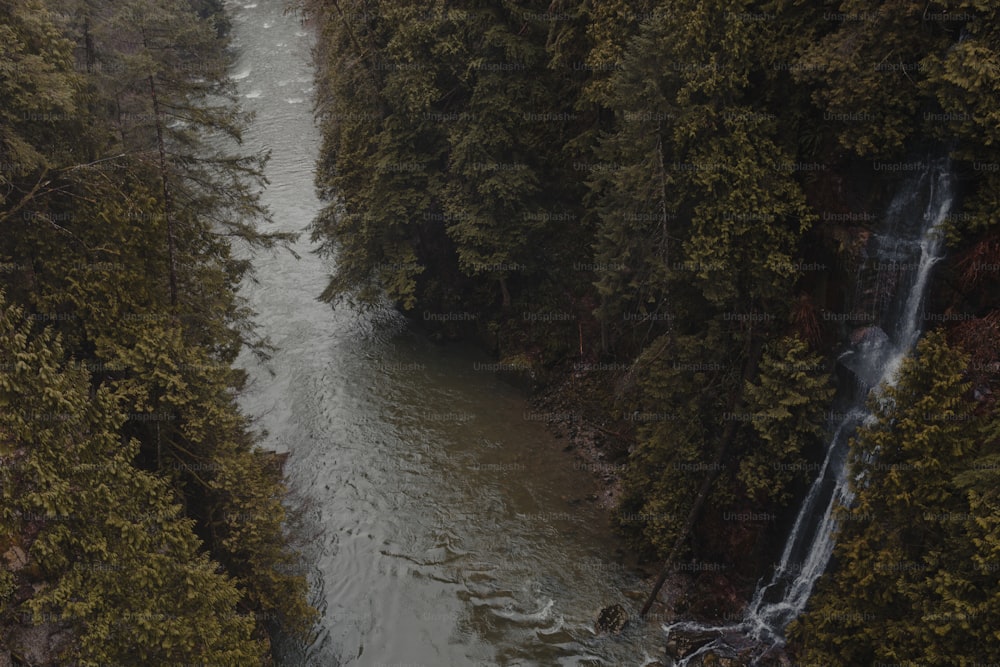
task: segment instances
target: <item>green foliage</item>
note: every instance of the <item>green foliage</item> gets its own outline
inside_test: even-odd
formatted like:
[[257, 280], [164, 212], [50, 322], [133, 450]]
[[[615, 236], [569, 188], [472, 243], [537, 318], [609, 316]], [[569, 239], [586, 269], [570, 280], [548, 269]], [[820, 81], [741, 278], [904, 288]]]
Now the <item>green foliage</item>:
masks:
[[834, 390], [823, 367], [821, 356], [808, 351], [806, 343], [798, 338], [782, 338], [765, 349], [757, 382], [746, 387], [747, 409], [756, 437], [747, 454], [741, 459], [738, 476], [750, 496], [763, 500], [776, 500], [783, 504], [790, 500], [792, 482], [809, 480], [807, 460], [803, 456], [808, 447], [818, 442], [823, 434], [824, 415]]
[[573, 136], [572, 91], [561, 72], [549, 72], [548, 25], [522, 17], [545, 10], [542, 5], [486, 7], [472, 2], [447, 7], [443, 4], [344, 2], [334, 8], [312, 7], [325, 27], [319, 51], [322, 65], [319, 117], [324, 121], [324, 148], [316, 183], [330, 202], [314, 223], [313, 234], [326, 252], [337, 256], [337, 268], [323, 297], [331, 302], [346, 298], [363, 305], [386, 298], [406, 310], [458, 308], [491, 311], [496, 305], [511, 306], [522, 292], [529, 304], [528, 287], [546, 286], [545, 274], [565, 270], [579, 257], [578, 239], [568, 238], [558, 221], [575, 219], [582, 177], [568, 166], [564, 150]]
[[630, 309], [673, 312], [683, 319], [705, 309], [698, 303], [685, 308], [680, 291], [695, 287], [712, 308], [765, 308], [773, 315], [791, 287], [798, 239], [812, 221], [793, 167], [795, 160], [777, 138], [782, 110], [763, 104], [749, 79], [771, 60], [769, 34], [741, 18], [750, 10], [742, 2], [663, 7], [641, 25], [640, 32], [625, 51], [623, 66], [609, 81], [615, 90], [616, 129], [603, 140], [598, 155], [615, 169], [596, 174], [591, 185], [600, 195], [598, 210], [602, 218], [595, 255], [610, 269], [599, 274], [598, 284], [606, 316], [615, 316], [625, 302]]
[[[839, 9], [845, 15], [863, 17], [863, 20], [846, 20], [838, 23], [838, 28], [815, 44], [802, 58], [803, 76], [822, 82], [816, 89], [815, 100], [820, 107], [828, 110], [832, 118], [846, 118], [839, 135], [842, 144], [862, 154], [873, 154], [901, 148], [916, 129], [909, 120], [917, 114], [920, 102], [915, 94], [924, 64], [920, 63], [934, 37], [922, 21], [923, 7], [905, 0], [882, 2], [855, 0], [842, 3]], [[856, 118], [868, 118], [875, 122], [851, 122]], [[937, 37], [938, 45], [942, 44], [942, 35]]]
[[[1, 281], [11, 302], [23, 307], [25, 321], [49, 321], [63, 342], [50, 363], [61, 366], [63, 354], [76, 360], [65, 381], [42, 373], [41, 378], [75, 387], [73, 411], [88, 416], [81, 431], [19, 432], [13, 446], [30, 442], [48, 447], [36, 461], [50, 491], [32, 490], [31, 512], [58, 513], [64, 505], [83, 517], [89, 504], [112, 522], [94, 533], [53, 523], [35, 540], [32, 555], [61, 583], [28, 603], [77, 620], [81, 634], [80, 653], [100, 662], [132, 662], [146, 655], [151, 664], [206, 661], [211, 654], [223, 664], [255, 664], [267, 654], [264, 619], [277, 619], [293, 631], [307, 633], [314, 613], [306, 603], [306, 583], [286, 530], [285, 491], [279, 471], [256, 448], [234, 399], [244, 375], [230, 366], [244, 344], [263, 356], [269, 347], [255, 336], [248, 309], [235, 292], [251, 265], [233, 252], [234, 241], [252, 248], [270, 248], [290, 237], [257, 229], [268, 217], [258, 198], [266, 155], [242, 155], [237, 144], [250, 118], [236, 107], [216, 3], [167, 2], [50, 0], [44, 3], [0, 3], [4, 58], [17, 65], [0, 71], [0, 142], [0, 219], [6, 231], [0, 238]], [[115, 606], [142, 611], [127, 589], [149, 599], [148, 613], [167, 620], [140, 629], [113, 618]], [[28, 382], [22, 368], [8, 387], [31, 405], [56, 390]], [[67, 558], [101, 556], [110, 548], [122, 562], [75, 572]], [[66, 461], [54, 442], [86, 442], [89, 459]], [[204, 621], [202, 638], [177, 632], [194, 617]], [[121, 577], [122, 567], [149, 578], [149, 584]], [[242, 517], [234, 529], [222, 517]]]
[[[387, 290], [388, 297], [411, 308], [415, 305], [416, 280], [422, 271], [413, 242], [418, 236], [435, 190], [428, 173], [442, 157], [433, 147], [443, 139], [435, 124], [422, 117], [434, 95], [435, 77], [423, 55], [429, 47], [426, 23], [421, 17], [427, 9], [405, 4], [388, 11], [404, 20], [400, 25], [421, 44], [375, 42], [381, 33], [359, 23], [379, 15], [362, 3], [340, 3], [347, 18], [331, 16], [324, 29], [323, 53], [339, 76], [321, 79], [320, 117], [326, 119], [323, 128], [323, 154], [317, 175], [317, 186], [332, 200], [314, 223], [313, 236], [327, 253], [337, 253], [337, 269], [323, 297], [330, 301], [354, 294], [358, 303], [376, 303], [381, 297], [379, 286]], [[359, 44], [357, 34], [365, 34], [366, 45]], [[399, 108], [389, 107], [392, 100], [399, 102]], [[414, 86], [406, 85], [409, 76]]]
[[1000, 639], [994, 631], [1000, 621], [1000, 569], [996, 565], [999, 517], [996, 499], [996, 466], [982, 465], [996, 455], [996, 440], [982, 441], [984, 424], [967, 397], [968, 384], [962, 376], [968, 359], [947, 344], [942, 333], [929, 333], [918, 345], [915, 356], [905, 360], [896, 384], [872, 401], [873, 421], [862, 428], [852, 442], [851, 463], [854, 479], [854, 503], [838, 509], [839, 532], [832, 571], [822, 581], [805, 614], [792, 630], [802, 643], [806, 661], [843, 661], [856, 665], [889, 660], [969, 665], [1000, 650]]
[[52, 165], [52, 158], [37, 149], [39, 140], [49, 139], [53, 129], [68, 126], [77, 110], [75, 96], [79, 82], [72, 69], [72, 42], [54, 26], [52, 14], [41, 0], [5, 1], [0, 3], [0, 101], [0, 155], [5, 163], [0, 173], [0, 202], [16, 201], [18, 195], [27, 195], [30, 191], [10, 189], [20, 178], [42, 172]]
[[92, 394], [88, 374], [78, 363], [62, 367], [63, 346], [46, 332], [34, 337], [21, 309], [0, 302], [0, 367], [7, 370], [0, 372], [0, 398], [6, 406], [0, 428], [17, 443], [16, 466], [4, 466], [2, 535], [21, 535], [31, 526], [30, 558], [39, 564], [46, 585], [27, 605], [35, 614], [50, 613], [72, 624], [75, 631], [72, 652], [62, 658], [85, 664], [123, 663], [135, 659], [147, 664], [211, 661], [250, 664], [262, 661], [267, 646], [252, 638], [254, 618], [236, 613], [241, 594], [232, 579], [218, 572], [193, 533], [194, 522], [182, 516], [169, 486], [161, 479], [132, 465], [139, 443], [121, 438], [118, 432], [124, 420], [117, 397], [105, 387]]
[[841, 144], [862, 155], [883, 155], [903, 149], [921, 136], [949, 139], [958, 137], [974, 146], [992, 146], [996, 143], [998, 127], [995, 106], [986, 102], [997, 78], [998, 36], [996, 27], [997, 9], [993, 3], [960, 1], [933, 2], [925, 6], [899, 0], [888, 2], [853, 0], [840, 4], [839, 14], [851, 18], [833, 23], [836, 27], [804, 53], [799, 67], [800, 79], [815, 84], [814, 100], [834, 121]]
[[728, 359], [715, 357], [720, 332], [716, 328], [694, 336], [662, 337], [654, 342], [638, 360], [637, 367], [641, 370], [636, 382], [640, 393], [631, 415], [638, 425], [637, 445], [630, 457], [624, 483], [624, 495], [620, 509], [621, 524], [626, 533], [640, 544], [648, 542], [662, 555], [666, 555], [677, 538], [704, 477], [718, 470], [719, 465], [713, 461], [714, 440], [723, 429], [728, 397], [721, 390], [732, 382], [737, 372]]
[[258, 611], [262, 618], [275, 620], [285, 632], [302, 637], [309, 636], [317, 612], [309, 606], [306, 600], [308, 593], [301, 556], [288, 547], [293, 542], [291, 516], [284, 505], [286, 490], [279, 470], [270, 454], [234, 447], [230, 451], [216, 457], [217, 474], [212, 476], [209, 506], [213, 509], [209, 525], [217, 547], [218, 558], [245, 591], [251, 608]]

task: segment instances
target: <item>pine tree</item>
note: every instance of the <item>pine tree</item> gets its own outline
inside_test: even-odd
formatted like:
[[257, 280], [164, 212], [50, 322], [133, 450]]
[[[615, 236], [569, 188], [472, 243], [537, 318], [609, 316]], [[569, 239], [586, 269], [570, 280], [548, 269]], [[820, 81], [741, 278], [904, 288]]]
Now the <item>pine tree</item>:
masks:
[[1000, 651], [1000, 639], [995, 630], [1000, 619], [1000, 574], [994, 564], [998, 518], [995, 496], [996, 471], [976, 465], [977, 458], [995, 454], [996, 441], [982, 442], [983, 425], [967, 396], [968, 384], [963, 377], [967, 358], [947, 344], [942, 333], [928, 334], [917, 346], [916, 354], [904, 362], [895, 386], [889, 386], [871, 400], [872, 420], [852, 439], [850, 461], [853, 477], [854, 503], [837, 511], [839, 529], [833, 564], [810, 601], [809, 610], [790, 631], [803, 646], [805, 661], [845, 661], [851, 664], [868, 664], [874, 661], [906, 661], [968, 665]]
[[[822, 385], [821, 374], [781, 373], [773, 356], [764, 370], [757, 367], [766, 346], [799, 359], [809, 358], [804, 348], [787, 347], [789, 304], [799, 275], [795, 266], [800, 240], [815, 218], [806, 204], [800, 173], [794, 168], [796, 146], [780, 135], [783, 108], [764, 89], [784, 81], [770, 66], [787, 55], [771, 43], [775, 27], [745, 19], [757, 6], [747, 2], [656, 4], [622, 54], [622, 67], [608, 80], [617, 123], [596, 149], [602, 162], [616, 166], [590, 179], [599, 221], [595, 249], [602, 316], [617, 353], [636, 352], [639, 377], [636, 402], [646, 410], [685, 413], [682, 423], [645, 426], [636, 432], [639, 444], [629, 462], [627, 512], [641, 505], [675, 517], [643, 532], [666, 559], [680, 555], [679, 539], [695, 526], [704, 507], [717, 513], [749, 492], [756, 506], [788, 499], [789, 474], [773, 468], [765, 473], [761, 463], [773, 456], [795, 460], [815, 432], [821, 392], [805, 401], [803, 394]], [[666, 367], [710, 369], [703, 373], [675, 373]], [[785, 401], [788, 415], [767, 401]]]
[[[119, 398], [105, 387], [92, 394], [88, 372], [78, 362], [64, 365], [62, 345], [47, 332], [34, 335], [22, 309], [9, 306], [0, 295], [0, 401], [4, 405], [0, 425], [6, 444], [2, 474], [3, 511], [0, 515], [0, 542], [21, 544], [33, 565], [18, 576], [29, 576], [40, 590], [23, 607], [35, 614], [52, 614], [74, 628], [74, 641], [69, 654], [60, 658], [68, 663], [92, 665], [136, 661], [160, 665], [207, 661], [231, 664], [256, 664], [265, 659], [266, 645], [253, 638], [254, 618], [237, 611], [242, 595], [232, 578], [218, 573], [216, 565], [205, 555], [193, 531], [193, 520], [184, 518], [169, 486], [163, 480], [132, 465], [139, 444], [118, 435], [124, 419]], [[5, 613], [18, 613], [17, 607], [5, 607]]]
[[[72, 126], [77, 109], [75, 97], [79, 83], [71, 65], [72, 43], [55, 26], [52, 15], [41, 1], [18, 2], [0, 1], [0, 132], [0, 198], [4, 211], [0, 220], [7, 221], [15, 214], [21, 212], [40, 191], [47, 191], [46, 177], [50, 169], [59, 165], [59, 161], [39, 150], [39, 144], [51, 145], [52, 139], [59, 139], [59, 130]], [[61, 150], [67, 153], [69, 142]]]
[[790, 500], [793, 482], [808, 480], [808, 463], [804, 453], [822, 437], [825, 411], [834, 393], [820, 356], [809, 352], [805, 342], [797, 338], [783, 338], [765, 348], [757, 382], [747, 387], [747, 412], [756, 435], [739, 463], [739, 478], [750, 496], [759, 501], [776, 500], [783, 504]]
[[320, 79], [319, 116], [323, 123], [323, 154], [317, 174], [317, 186], [330, 202], [313, 223], [313, 238], [320, 241], [322, 251], [337, 256], [337, 269], [322, 297], [332, 302], [347, 298], [362, 306], [377, 303], [385, 296], [409, 309], [416, 306], [418, 279], [424, 270], [419, 253], [439, 181], [434, 176], [442, 171], [443, 131], [432, 106], [444, 92], [439, 89], [438, 64], [431, 56], [444, 16], [442, 7], [408, 3], [371, 7], [365, 3], [341, 2], [330, 8], [313, 7], [325, 28], [319, 52], [330, 74]]
[[[284, 486], [268, 458], [253, 451], [255, 445], [233, 399], [244, 375], [229, 366], [245, 343], [265, 353], [266, 343], [254, 339], [248, 310], [235, 293], [251, 264], [234, 253], [233, 238], [255, 247], [270, 247], [284, 238], [255, 228], [265, 217], [257, 196], [263, 156], [243, 156], [213, 147], [238, 139], [247, 119], [233, 105], [215, 19], [199, 19], [187, 2], [74, 2], [59, 3], [61, 28], [44, 11], [26, 18], [9, 12], [2, 27], [20, 36], [17, 59], [40, 63], [41, 34], [65, 35], [51, 42], [59, 58], [47, 67], [64, 78], [73, 119], [27, 123], [19, 134], [42, 160], [3, 184], [11, 194], [0, 210], [9, 231], [0, 238], [0, 255], [17, 269], [0, 275], [14, 301], [26, 305], [29, 318], [50, 321], [60, 333], [67, 353], [95, 372], [88, 378], [95, 391], [112, 391], [126, 418], [114, 427], [125, 442], [138, 444], [126, 453], [129, 463], [169, 481], [185, 516], [213, 559], [227, 567], [241, 593], [241, 610], [263, 613], [254, 631], [263, 637], [265, 618], [283, 621], [288, 629], [306, 633], [312, 614], [306, 602], [306, 583], [285, 531]], [[23, 105], [43, 113], [52, 97], [11, 96], [0, 99], [0, 112], [15, 116]], [[73, 72], [69, 37], [77, 41], [78, 73]]]
[[[663, 336], [650, 345], [635, 365], [641, 370], [636, 380], [639, 394], [628, 415], [637, 425], [637, 445], [630, 457], [624, 480], [624, 495], [619, 509], [621, 528], [639, 545], [650, 543], [660, 557], [668, 557], [678, 539], [685, 538], [685, 524], [692, 511], [704, 479], [717, 480], [727, 462], [714, 458], [716, 439], [726, 426], [724, 416], [730, 409], [722, 389], [734, 382], [733, 377], [738, 372], [731, 362], [736, 360], [716, 356], [720, 334], [715, 326], [696, 336]], [[713, 485], [710, 491], [725, 496], [725, 490]]]

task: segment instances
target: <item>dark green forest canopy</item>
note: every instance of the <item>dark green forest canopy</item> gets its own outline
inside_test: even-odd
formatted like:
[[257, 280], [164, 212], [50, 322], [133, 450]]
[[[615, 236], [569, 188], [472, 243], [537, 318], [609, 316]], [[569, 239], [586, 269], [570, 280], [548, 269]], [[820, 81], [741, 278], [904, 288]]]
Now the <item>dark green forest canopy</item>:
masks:
[[[856, 436], [851, 459], [863, 478], [856, 507], [840, 509], [843, 527], [835, 562], [793, 635], [802, 657], [828, 663], [914, 660], [959, 665], [1000, 654], [1000, 510], [997, 505], [996, 398], [1000, 389], [1000, 21], [992, 0], [574, 2], [300, 0], [320, 34], [317, 110], [324, 137], [316, 183], [327, 204], [312, 232], [338, 265], [323, 298], [369, 305], [387, 299], [433, 329], [487, 340], [498, 355], [553, 377], [576, 368], [614, 368], [597, 400], [610, 428], [627, 442], [611, 453], [626, 463], [619, 523], [639, 552], [661, 559], [680, 541], [684, 558], [725, 564], [734, 585], [745, 592], [770, 565], [781, 522], [726, 521], [725, 516], [788, 516], [824, 440], [835, 351], [854, 323], [841, 319], [858, 263], [899, 175], [929, 154], [950, 154], [962, 197], [948, 224], [949, 257], [937, 268], [928, 324], [943, 322], [905, 367], [892, 402], [874, 406], [876, 422]], [[249, 119], [234, 105], [224, 49], [228, 24], [216, 0], [0, 0], [0, 553], [26, 553], [26, 567], [0, 569], [0, 623], [55, 617], [75, 629], [67, 660], [156, 664], [267, 661], [267, 619], [304, 632], [311, 619], [297, 557], [288, 544], [282, 477], [259, 451], [232, 398], [244, 379], [230, 365], [244, 344], [266, 355], [235, 288], [251, 267], [232, 247], [269, 248], [286, 239], [258, 231], [267, 214], [257, 197], [266, 156], [241, 153], [238, 141]], [[231, 137], [231, 153], [207, 145], [209, 134]], [[864, 469], [872, 451], [887, 453], [881, 465]], [[692, 614], [719, 612], [709, 596]]]
[[0, 471], [0, 552], [25, 553], [27, 566], [0, 574], [0, 625], [54, 619], [71, 627], [73, 640], [60, 660], [82, 664], [265, 664], [270, 660], [269, 629], [277, 623], [294, 632], [308, 632], [313, 614], [306, 601], [306, 581], [290, 541], [283, 479], [272, 458], [257, 450], [248, 422], [234, 402], [244, 378], [230, 364], [245, 344], [265, 355], [268, 345], [254, 334], [249, 311], [235, 290], [250, 269], [245, 250], [280, 245], [286, 237], [261, 231], [268, 216], [259, 199], [266, 156], [242, 153], [238, 142], [250, 119], [235, 104], [226, 51], [227, 20], [219, 2], [128, 0], [0, 0]]
[[[965, 411], [994, 421], [1000, 370], [1000, 153], [1000, 8], [989, 0], [701, 1], [422, 2], [354, 0], [300, 0], [320, 30], [317, 110], [324, 137], [316, 183], [327, 205], [312, 227], [314, 237], [338, 264], [323, 298], [365, 305], [388, 300], [439, 334], [474, 336], [542, 377], [566, 377], [575, 368], [624, 368], [596, 381], [605, 426], [629, 442], [611, 453], [626, 461], [621, 528], [646, 555], [663, 558], [680, 537], [683, 557], [725, 564], [736, 586], [747, 592], [772, 562], [784, 531], [780, 522], [798, 502], [825, 439], [836, 351], [858, 323], [847, 313], [859, 263], [898, 182], [927, 156], [950, 156], [962, 198], [946, 223], [949, 247], [926, 307], [946, 336], [964, 382], [949, 389]], [[939, 548], [981, 559], [998, 520], [990, 491], [974, 497], [977, 531], [950, 530]], [[962, 449], [962, 470], [995, 445], [997, 433], [961, 422], [954, 437], [979, 439], [981, 448]], [[919, 583], [962, 600], [966, 579]], [[910, 523], [915, 508], [876, 511], [875, 522]], [[818, 656], [829, 647], [819, 633], [802, 632], [799, 640]], [[996, 607], [980, 600], [985, 627], [1000, 627]], [[844, 551], [829, 577], [861, 566]], [[749, 513], [776, 519], [757, 524], [723, 519]], [[940, 625], [944, 645], [963, 637]], [[691, 613], [719, 614], [710, 600]], [[693, 509], [699, 517], [688, 537], [685, 522]], [[975, 580], [997, 594], [996, 577]], [[981, 468], [979, 478], [996, 481], [995, 468]], [[889, 626], [876, 624], [865, 631], [877, 638]], [[920, 623], [907, 615], [901, 629]]]

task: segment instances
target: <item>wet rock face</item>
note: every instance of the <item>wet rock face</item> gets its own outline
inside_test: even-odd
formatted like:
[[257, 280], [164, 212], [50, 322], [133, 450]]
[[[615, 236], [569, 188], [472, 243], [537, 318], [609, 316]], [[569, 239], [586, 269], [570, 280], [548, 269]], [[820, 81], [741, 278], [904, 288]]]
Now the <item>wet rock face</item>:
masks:
[[[72, 641], [72, 636], [66, 627], [51, 623], [44, 623], [36, 626], [15, 626], [11, 628], [5, 638], [5, 642], [15, 654], [19, 656], [30, 664], [40, 667], [48, 667], [60, 664], [60, 654], [68, 648]], [[0, 654], [0, 665], [3, 665], [3, 656]]]
[[719, 634], [716, 630], [705, 630], [703, 631], [687, 631], [682, 634], [671, 636], [667, 644], [667, 653], [671, 658], [678, 659], [682, 659], [691, 655], [696, 652], [707, 644], [718, 638]]
[[619, 604], [615, 604], [602, 609], [598, 617], [595, 625], [598, 633], [605, 634], [620, 634], [624, 629], [628, 621], [628, 615], [623, 606]]
[[[676, 661], [688, 658], [687, 667], [794, 667], [782, 648], [758, 643], [740, 633], [729, 633], [721, 634], [715, 630], [696, 630], [690, 629], [669, 638], [666, 649], [668, 665], [676, 664]], [[717, 649], [718, 644], [708, 647], [711, 642], [718, 641], [721, 646]]]

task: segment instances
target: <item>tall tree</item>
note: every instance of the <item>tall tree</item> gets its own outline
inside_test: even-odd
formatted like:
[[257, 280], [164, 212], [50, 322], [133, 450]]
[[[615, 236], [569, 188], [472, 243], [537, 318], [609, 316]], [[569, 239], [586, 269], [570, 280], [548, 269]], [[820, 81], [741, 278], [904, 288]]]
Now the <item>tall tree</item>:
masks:
[[747, 387], [747, 417], [752, 424], [755, 437], [750, 438], [740, 459], [738, 476], [750, 496], [759, 502], [771, 500], [784, 504], [792, 498], [793, 482], [805, 481], [808, 468], [806, 454], [823, 436], [824, 415], [834, 392], [820, 354], [810, 352], [805, 342], [798, 338], [786, 337], [773, 342], [765, 348], [760, 366], [760, 373], [755, 383]]
[[850, 459], [855, 497], [851, 506], [838, 508], [838, 538], [832, 570], [822, 581], [806, 613], [795, 625], [791, 633], [802, 642], [804, 660], [866, 664], [883, 661], [970, 665], [1000, 650], [1000, 636], [996, 631], [1000, 617], [1000, 574], [994, 560], [997, 550], [996, 468], [978, 464], [979, 460], [996, 460], [995, 420], [990, 439], [983, 439], [985, 425], [968, 396], [969, 383], [963, 377], [968, 358], [947, 344], [942, 332], [928, 334], [917, 346], [916, 354], [904, 362], [895, 386], [888, 386], [871, 400], [873, 419], [853, 438]]
[[[78, 362], [65, 365], [62, 345], [46, 331], [34, 335], [22, 309], [8, 305], [0, 293], [0, 402], [4, 407], [0, 420], [4, 442], [0, 475], [3, 510], [0, 516], [0, 543], [16, 545], [27, 554], [29, 566], [17, 574], [23, 583], [37, 584], [39, 592], [25, 604], [34, 614], [52, 614], [75, 630], [69, 653], [59, 658], [67, 663], [100, 664], [139, 661], [149, 664], [213, 661], [234, 664], [255, 664], [265, 659], [267, 646], [252, 637], [254, 618], [238, 611], [242, 595], [233, 579], [220, 573], [200, 547], [192, 520], [184, 518], [169, 486], [162, 479], [132, 465], [139, 444], [118, 435], [125, 417], [118, 397], [105, 387], [92, 394], [88, 372]], [[2, 609], [7, 622], [18, 608], [4, 604]]]
[[[269, 458], [257, 451], [246, 420], [239, 414], [234, 396], [244, 377], [230, 365], [245, 343], [264, 354], [267, 345], [254, 338], [249, 312], [235, 290], [251, 268], [244, 249], [234, 250], [233, 243], [267, 248], [287, 238], [257, 228], [267, 218], [258, 197], [264, 155], [244, 156], [233, 148], [249, 118], [233, 105], [224, 47], [212, 18], [199, 18], [188, 2], [51, 1], [61, 12], [24, 15], [6, 6], [0, 28], [12, 34], [12, 59], [32, 63], [21, 83], [0, 76], [0, 84], [21, 87], [0, 99], [0, 113], [27, 121], [3, 126], [13, 146], [30, 146], [35, 155], [27, 168], [2, 173], [6, 196], [0, 210], [7, 232], [0, 239], [0, 257], [13, 270], [0, 273], [12, 300], [25, 305], [28, 318], [49, 321], [62, 335], [66, 352], [94, 371], [89, 379], [96, 391], [113, 391], [127, 419], [114, 426], [124, 441], [138, 444], [124, 454], [133, 465], [170, 482], [183, 511], [213, 559], [227, 568], [240, 592], [241, 611], [265, 612], [255, 630], [263, 637], [266, 618], [286, 620], [288, 628], [306, 632], [310, 619], [305, 578], [298, 575], [285, 527], [284, 487]], [[33, 96], [26, 94], [43, 73], [51, 79], [52, 92]], [[69, 113], [47, 112], [58, 96]]]
[[[637, 430], [639, 444], [630, 459], [625, 509], [666, 518], [644, 530], [668, 562], [682, 554], [687, 537], [706, 508], [717, 513], [748, 492], [759, 506], [787, 496], [787, 475], [759, 475], [760, 452], [773, 454], [787, 424], [758, 400], [773, 378], [757, 379], [764, 347], [780, 348], [792, 357], [807, 356], [803, 348], [782, 348], [781, 340], [789, 331], [791, 300], [799, 274], [796, 267], [800, 240], [815, 218], [806, 203], [795, 144], [781, 136], [783, 108], [766, 91], [784, 78], [773, 66], [789, 54], [771, 43], [777, 27], [751, 18], [761, 9], [756, 3], [734, 1], [709, 3], [657, 3], [624, 51], [622, 66], [609, 79], [617, 122], [596, 150], [603, 164], [614, 166], [596, 173], [591, 182], [600, 219], [595, 250], [602, 315], [620, 354], [639, 350], [635, 401], [649, 411], [687, 412], [679, 429], [676, 424], [651, 424]], [[794, 405], [800, 433], [791, 446], [796, 452], [816, 436], [823, 393], [810, 392], [808, 384], [822, 385], [821, 372], [795, 377], [780, 399]]]

